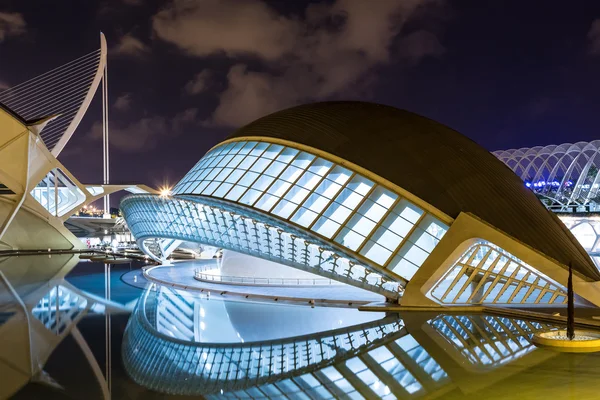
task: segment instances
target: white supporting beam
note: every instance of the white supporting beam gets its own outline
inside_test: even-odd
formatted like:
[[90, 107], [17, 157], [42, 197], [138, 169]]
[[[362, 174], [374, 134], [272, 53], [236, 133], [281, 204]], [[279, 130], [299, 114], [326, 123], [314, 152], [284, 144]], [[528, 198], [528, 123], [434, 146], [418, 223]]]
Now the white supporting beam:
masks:
[[[107, 65], [105, 63], [102, 81], [102, 90], [103, 126], [103, 181], [104, 185], [108, 185], [110, 172], [109, 163], [109, 142], [108, 119], [108, 113], [109, 109], [108, 100], [108, 78]], [[110, 218], [110, 195], [106, 194], [104, 197], [104, 218]]]
[[159, 242], [163, 260], [167, 260], [174, 250], [176, 250], [183, 241], [182, 240], [168, 239], [164, 239]]

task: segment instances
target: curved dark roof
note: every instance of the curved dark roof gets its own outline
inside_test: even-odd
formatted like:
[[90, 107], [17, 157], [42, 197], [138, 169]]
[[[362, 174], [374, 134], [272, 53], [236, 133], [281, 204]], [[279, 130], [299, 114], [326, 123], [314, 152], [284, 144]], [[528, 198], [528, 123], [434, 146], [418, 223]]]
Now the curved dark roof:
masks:
[[594, 280], [600, 280], [600, 274], [587, 254], [574, 237], [556, 216], [545, 208], [532, 192], [525, 187], [521, 179], [488, 151], [456, 131], [434, 121], [407, 111], [383, 105], [360, 102], [325, 102], [298, 106], [263, 117], [234, 132], [228, 139], [247, 136], [260, 136], [287, 140], [317, 148], [352, 162], [400, 186], [454, 218], [461, 212], [470, 212], [517, 239], [566, 265], [572, 261], [574, 269]]

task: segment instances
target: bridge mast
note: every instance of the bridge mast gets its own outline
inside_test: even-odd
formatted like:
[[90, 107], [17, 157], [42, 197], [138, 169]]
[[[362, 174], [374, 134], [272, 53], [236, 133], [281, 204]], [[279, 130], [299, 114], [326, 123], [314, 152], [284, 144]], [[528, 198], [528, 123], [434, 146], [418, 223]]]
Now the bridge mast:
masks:
[[[104, 67], [102, 78], [102, 98], [103, 118], [102, 122], [103, 130], [103, 184], [105, 185], [109, 184], [109, 142], [108, 119], [108, 111], [109, 107], [108, 102], [108, 82], [107, 61]], [[104, 198], [104, 218], [110, 218], [110, 196], [108, 193]], [[103, 33], [101, 37], [102, 46], [106, 47], [106, 43]]]

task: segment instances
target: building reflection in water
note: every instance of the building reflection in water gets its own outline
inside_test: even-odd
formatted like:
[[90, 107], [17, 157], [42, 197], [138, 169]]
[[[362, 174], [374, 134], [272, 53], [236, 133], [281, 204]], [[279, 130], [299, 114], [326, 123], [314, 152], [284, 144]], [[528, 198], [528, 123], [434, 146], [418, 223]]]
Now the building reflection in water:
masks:
[[[228, 327], [219, 326], [216, 330], [231, 341], [207, 342], [198, 338], [198, 332], [208, 329], [200, 327], [206, 317], [208, 300], [189, 296], [170, 288], [152, 286], [145, 293], [131, 317], [123, 340], [122, 353], [126, 370], [137, 383], [154, 390], [168, 394], [203, 395], [209, 398], [280, 398], [317, 399], [342, 398], [395, 398], [440, 397], [457, 388], [462, 392], [470, 392], [492, 384], [524, 368], [528, 368], [553, 357], [553, 353], [538, 350], [528, 341], [535, 331], [553, 328], [541, 323], [490, 315], [440, 315], [408, 312], [402, 319], [397, 315], [383, 315], [370, 321], [361, 321], [338, 328], [297, 335], [291, 326], [291, 336], [267, 340], [243, 341], [239, 326], [227, 312], [227, 302], [211, 301], [224, 309], [219, 312], [223, 320], [228, 320]], [[271, 325], [266, 323], [262, 331], [268, 331]], [[502, 368], [512, 363], [518, 368]]]
[[52, 353], [68, 335], [72, 336], [94, 374], [104, 399], [110, 398], [108, 385], [101, 369], [88, 344], [79, 331], [77, 325], [87, 314], [101, 314], [130, 313], [129, 309], [122, 305], [108, 301], [80, 290], [65, 280], [65, 276], [80, 262], [77, 254], [53, 254], [49, 256], [0, 257], [0, 339], [3, 343], [0, 347], [0, 373], [2, 380], [0, 387], [0, 398], [8, 398], [30, 382], [38, 382], [60, 389], [61, 385], [43, 370]]

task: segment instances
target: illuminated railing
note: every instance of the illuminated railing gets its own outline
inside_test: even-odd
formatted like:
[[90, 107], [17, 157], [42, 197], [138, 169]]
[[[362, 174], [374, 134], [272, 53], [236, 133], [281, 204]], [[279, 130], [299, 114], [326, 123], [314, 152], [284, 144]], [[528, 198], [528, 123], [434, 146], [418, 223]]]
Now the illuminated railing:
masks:
[[196, 269], [194, 274], [194, 278], [200, 281], [215, 283], [221, 283], [238, 284], [262, 286], [266, 285], [283, 286], [292, 286], [339, 285], [340, 283], [331, 279], [324, 279], [316, 278], [312, 279], [308, 278], [271, 278], [255, 277], [233, 276], [220, 275]]

